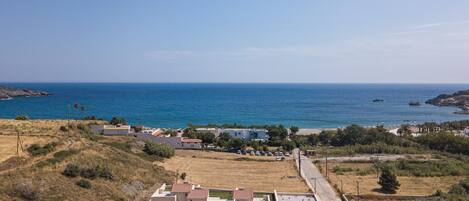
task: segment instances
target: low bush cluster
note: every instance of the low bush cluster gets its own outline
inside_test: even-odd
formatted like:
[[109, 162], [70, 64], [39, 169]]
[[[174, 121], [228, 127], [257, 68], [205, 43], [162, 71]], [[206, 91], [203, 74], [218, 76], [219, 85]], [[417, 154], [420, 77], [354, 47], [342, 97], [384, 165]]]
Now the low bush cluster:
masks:
[[25, 115], [19, 115], [15, 117], [15, 120], [29, 120], [29, 117]]
[[171, 146], [164, 144], [158, 144], [148, 141], [144, 143], [146, 144], [145, 145], [143, 151], [146, 153], [150, 155], [154, 155], [165, 158], [169, 158], [175, 155], [174, 147], [173, 149]]
[[38, 200], [40, 195], [40, 192], [38, 188], [31, 183], [33, 182], [22, 182], [24, 183], [19, 183], [15, 186], [15, 190], [23, 199], [28, 200]]
[[438, 176], [458, 176], [469, 175], [469, 164], [461, 161], [453, 160], [424, 161], [412, 160], [398, 160], [400, 161], [387, 162], [385, 165], [392, 167], [396, 172], [396, 174], [403, 176], [415, 176], [419, 177]]
[[75, 183], [75, 184], [81, 187], [86, 189], [90, 189], [91, 188], [91, 184], [88, 180], [82, 179], [78, 181]]
[[38, 144], [34, 144], [30, 145], [27, 149], [27, 152], [34, 156], [44, 155], [53, 151], [57, 145], [56, 141], [51, 143], [49, 143], [43, 146], [41, 146]]
[[67, 165], [62, 174], [68, 177], [75, 177], [80, 176], [84, 178], [91, 179], [95, 179], [99, 177], [102, 178], [109, 180], [113, 180], [114, 178], [112, 173], [109, 168], [99, 165], [90, 168], [88, 167], [81, 167], [75, 164], [70, 163], [72, 164], [67, 164]]
[[346, 172], [350, 172], [354, 171], [353, 168], [347, 167], [334, 166], [333, 168], [333, 172], [339, 175], [340, 175]]

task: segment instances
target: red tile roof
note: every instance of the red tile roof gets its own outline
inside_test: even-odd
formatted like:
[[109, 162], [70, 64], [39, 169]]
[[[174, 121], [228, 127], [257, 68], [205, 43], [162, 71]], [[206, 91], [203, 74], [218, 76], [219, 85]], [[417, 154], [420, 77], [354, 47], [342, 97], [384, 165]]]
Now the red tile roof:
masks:
[[188, 194], [187, 199], [207, 199], [209, 195], [209, 190], [207, 189], [197, 189], [193, 190]]
[[181, 183], [177, 184], [173, 184], [172, 187], [171, 192], [176, 193], [187, 193], [191, 191], [192, 189], [192, 184], [186, 183]]
[[253, 191], [248, 189], [238, 189], [233, 191], [233, 199], [238, 200], [253, 200]]

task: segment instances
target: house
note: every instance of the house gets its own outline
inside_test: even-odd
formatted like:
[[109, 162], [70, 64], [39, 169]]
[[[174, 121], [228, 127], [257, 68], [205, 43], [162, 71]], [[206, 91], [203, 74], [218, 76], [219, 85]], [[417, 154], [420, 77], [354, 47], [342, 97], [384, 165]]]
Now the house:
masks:
[[466, 127], [464, 130], [464, 135], [469, 136], [469, 127]]
[[187, 196], [186, 200], [189, 201], [207, 201], [209, 196], [209, 191], [208, 189], [200, 188], [196, 188], [189, 192], [189, 194]]
[[222, 128], [218, 130], [218, 134], [224, 133], [228, 133], [231, 137], [236, 138], [240, 138], [246, 140], [259, 140], [264, 141], [268, 140], [269, 137], [267, 133], [268, 131], [265, 129], [244, 128], [243, 128]]
[[135, 137], [142, 140], [155, 142], [156, 143], [162, 144], [166, 144], [176, 149], [201, 149], [202, 147], [202, 141], [198, 139], [194, 139], [182, 137], [174, 137], [156, 136], [151, 134], [143, 133], [135, 133], [134, 136]]
[[164, 184], [159, 188], [155, 192], [150, 198], [150, 201], [207, 201], [209, 196], [209, 190], [202, 188], [198, 185], [191, 184], [187, 182], [179, 183], [173, 184], [170, 191], [166, 191], [166, 184]]
[[[209, 197], [209, 189], [202, 188], [198, 185], [191, 184], [187, 182], [182, 183], [177, 183], [173, 185], [170, 191], [165, 190], [167, 189], [166, 184], [164, 184], [159, 188], [155, 192], [150, 198], [150, 201], [268, 201], [268, 198], [254, 198], [254, 194], [252, 190], [244, 189], [236, 189], [232, 191], [232, 199], [227, 198], [213, 197]], [[218, 191], [226, 191], [224, 190], [215, 190]]]
[[265, 129], [245, 128], [196, 128], [196, 132], [201, 133], [213, 133], [217, 138], [220, 134], [224, 133], [228, 133], [231, 137], [236, 138], [240, 138], [246, 140], [259, 140], [264, 141], [268, 140], [269, 137], [267, 133], [268, 131]]
[[91, 131], [95, 134], [112, 135], [126, 135], [130, 134], [131, 127], [128, 125], [90, 125], [90, 127]]
[[233, 195], [233, 201], [253, 201], [254, 197], [254, 194], [252, 190], [240, 188], [236, 188], [233, 192], [232, 197]]
[[188, 194], [195, 188], [195, 186], [189, 183], [185, 182], [183, 183], [181, 183], [173, 184], [171, 191], [171, 193], [175, 195], [176, 197], [176, 201], [186, 201], [187, 199]]

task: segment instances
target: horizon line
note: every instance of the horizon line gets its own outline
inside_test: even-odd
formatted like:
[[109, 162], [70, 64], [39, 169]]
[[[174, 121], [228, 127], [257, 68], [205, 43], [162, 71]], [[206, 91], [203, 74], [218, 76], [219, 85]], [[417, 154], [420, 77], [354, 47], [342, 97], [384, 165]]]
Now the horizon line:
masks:
[[0, 84], [351, 84], [355, 84], [359, 85], [359, 84], [394, 85], [410, 84], [423, 85], [430, 85], [434, 84], [441, 85], [469, 85], [469, 83], [451, 82], [394, 82], [396, 83], [388, 82], [137, 82], [131, 82], [119, 81], [115, 82], [85, 81], [68, 81], [64, 82], [60, 81], [36, 81], [32, 82], [10, 81], [0, 81]]

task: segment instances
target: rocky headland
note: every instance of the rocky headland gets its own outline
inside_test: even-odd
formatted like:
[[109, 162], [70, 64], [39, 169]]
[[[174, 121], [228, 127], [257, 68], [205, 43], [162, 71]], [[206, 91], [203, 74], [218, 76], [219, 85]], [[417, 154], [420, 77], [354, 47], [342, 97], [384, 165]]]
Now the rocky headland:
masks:
[[47, 92], [31, 90], [29, 89], [22, 89], [4, 86], [0, 86], [0, 100], [10, 99], [14, 97], [30, 97], [35, 96], [33, 97], [40, 96], [44, 96], [53, 95]]
[[425, 103], [437, 106], [448, 106], [461, 108], [462, 110], [461, 112], [457, 112], [455, 113], [462, 114], [469, 114], [469, 90], [462, 90], [464, 91], [459, 91], [455, 93], [451, 94], [441, 94], [436, 97], [432, 99], [427, 100]]

